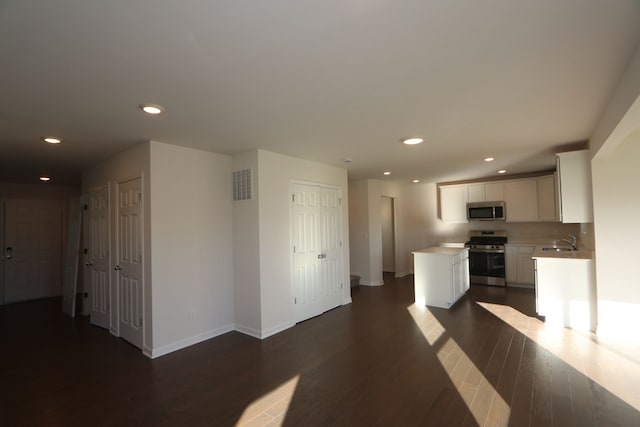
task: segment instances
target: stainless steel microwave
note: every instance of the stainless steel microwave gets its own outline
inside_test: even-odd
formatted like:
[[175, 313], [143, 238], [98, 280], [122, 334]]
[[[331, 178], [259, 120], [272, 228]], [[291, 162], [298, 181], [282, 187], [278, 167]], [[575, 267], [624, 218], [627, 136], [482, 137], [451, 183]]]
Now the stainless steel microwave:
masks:
[[467, 203], [467, 220], [490, 221], [505, 221], [505, 203], [502, 201], [490, 201], [488, 202], [475, 202]]

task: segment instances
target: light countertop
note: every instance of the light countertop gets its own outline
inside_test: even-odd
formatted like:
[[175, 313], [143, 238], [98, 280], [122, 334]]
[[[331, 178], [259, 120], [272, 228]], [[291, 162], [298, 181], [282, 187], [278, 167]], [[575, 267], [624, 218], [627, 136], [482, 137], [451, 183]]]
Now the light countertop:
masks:
[[543, 245], [541, 246], [536, 246], [532, 258], [543, 258], [566, 259], [579, 259], [588, 260], [593, 259], [593, 251], [582, 250], [568, 251], [553, 251], [551, 250], [545, 251], [542, 249], [553, 245]]
[[437, 246], [433, 247], [427, 248], [414, 251], [413, 254], [429, 253], [433, 253], [447, 255], [455, 255], [469, 250], [466, 248], [447, 247]]

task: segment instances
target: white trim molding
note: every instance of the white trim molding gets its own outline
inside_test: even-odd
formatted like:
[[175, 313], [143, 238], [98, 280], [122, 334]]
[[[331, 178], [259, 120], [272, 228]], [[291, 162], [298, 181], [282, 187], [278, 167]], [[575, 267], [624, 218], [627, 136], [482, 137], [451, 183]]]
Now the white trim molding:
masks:
[[151, 349], [145, 346], [142, 353], [153, 359], [190, 346], [224, 334], [234, 330], [233, 325], [228, 325], [179, 340], [169, 344], [156, 348]]

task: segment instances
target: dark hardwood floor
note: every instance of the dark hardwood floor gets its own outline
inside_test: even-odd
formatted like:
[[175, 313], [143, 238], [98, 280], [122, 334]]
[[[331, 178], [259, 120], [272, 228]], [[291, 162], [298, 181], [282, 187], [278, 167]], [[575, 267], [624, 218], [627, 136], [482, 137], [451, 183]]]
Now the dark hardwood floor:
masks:
[[456, 425], [577, 426], [640, 426], [640, 412], [608, 390], [479, 304], [507, 305], [528, 316], [535, 315], [533, 291], [475, 286], [451, 310], [413, 307], [412, 275], [398, 280], [386, 274], [384, 287], [353, 287], [353, 304], [331, 311], [262, 341], [233, 332], [154, 360], [147, 359], [138, 349], [90, 324], [86, 318], [69, 319], [61, 313], [59, 298], [0, 307], [0, 426], [145, 425], [184, 425], [230, 426], [236, 425], [347, 426], [452, 426]]

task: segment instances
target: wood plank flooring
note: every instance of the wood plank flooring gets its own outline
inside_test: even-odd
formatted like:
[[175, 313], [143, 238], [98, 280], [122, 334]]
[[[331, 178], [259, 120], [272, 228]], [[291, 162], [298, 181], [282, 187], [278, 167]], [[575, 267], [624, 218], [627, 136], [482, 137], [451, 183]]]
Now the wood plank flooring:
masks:
[[[589, 337], [566, 331], [548, 331], [534, 315], [534, 294], [528, 290], [475, 286], [450, 310], [413, 306], [413, 276], [398, 279], [386, 274], [384, 287], [353, 287], [353, 302], [262, 341], [233, 332], [154, 360], [147, 359], [140, 351], [82, 318], [70, 319], [61, 314], [59, 298], [0, 307], [0, 426], [148, 425], [161, 426], [289, 425], [294, 426], [506, 426], [640, 426], [639, 363], [627, 358], [615, 359]], [[630, 385], [615, 375], [621, 368]]]

